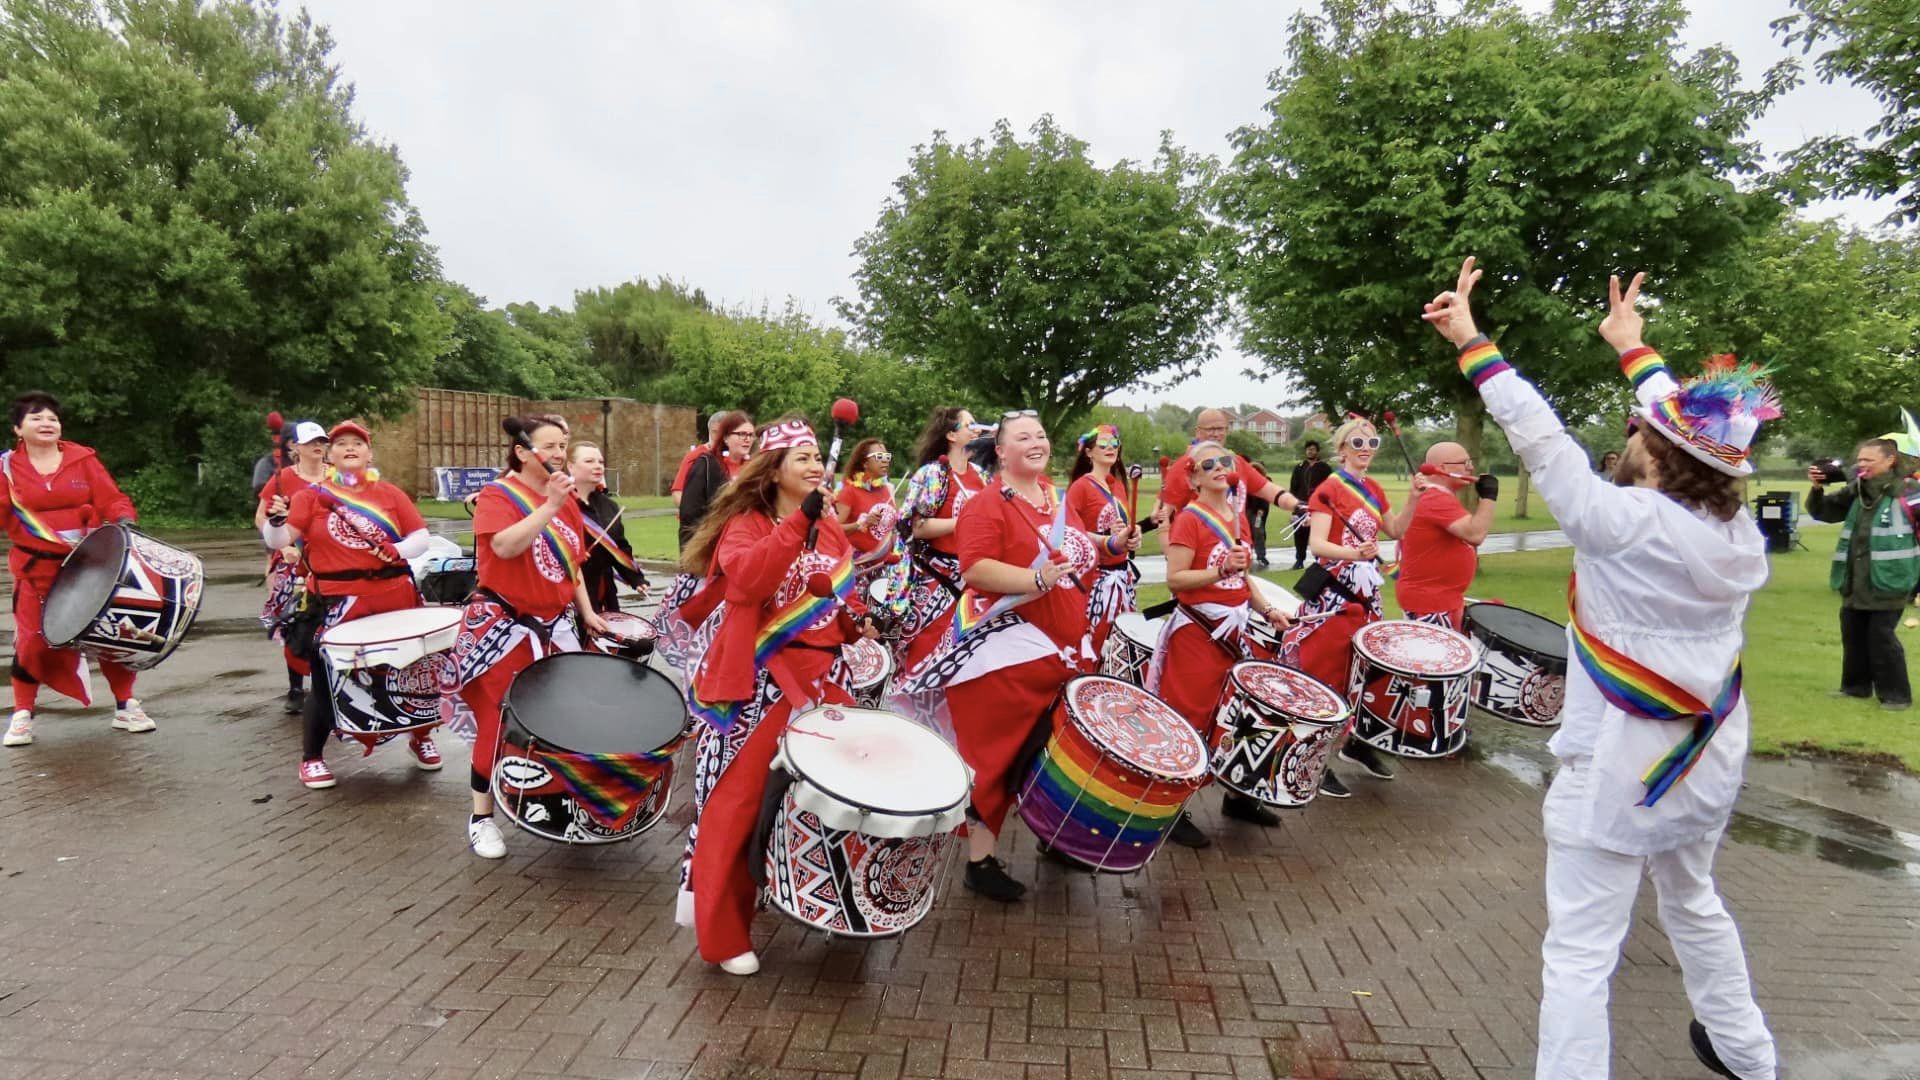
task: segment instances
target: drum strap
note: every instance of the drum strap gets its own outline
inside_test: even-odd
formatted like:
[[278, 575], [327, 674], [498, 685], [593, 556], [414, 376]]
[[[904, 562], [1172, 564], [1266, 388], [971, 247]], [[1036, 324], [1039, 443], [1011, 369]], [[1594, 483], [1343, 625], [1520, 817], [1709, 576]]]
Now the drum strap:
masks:
[[376, 569], [361, 569], [325, 572], [314, 572], [309, 576], [322, 581], [382, 580], [411, 575], [410, 567], [395, 564], [383, 566]]

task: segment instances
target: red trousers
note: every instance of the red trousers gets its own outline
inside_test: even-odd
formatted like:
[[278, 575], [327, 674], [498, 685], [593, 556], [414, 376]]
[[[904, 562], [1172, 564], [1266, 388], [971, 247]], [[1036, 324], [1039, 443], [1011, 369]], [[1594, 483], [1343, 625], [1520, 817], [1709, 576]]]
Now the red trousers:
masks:
[[[13, 612], [15, 621], [14, 662], [11, 678], [15, 709], [34, 709], [41, 684], [84, 705], [92, 705], [85, 669], [85, 658], [77, 650], [52, 648], [45, 639], [42, 623], [46, 595], [58, 571], [60, 562], [48, 559], [27, 560], [23, 551], [15, 548], [11, 562], [14, 578]], [[106, 659], [97, 663], [117, 702], [133, 697], [136, 671]]]
[[[770, 765], [779, 748], [780, 739], [794, 713], [794, 702], [784, 697], [765, 709], [751, 734], [722, 773], [700, 813], [689, 882], [694, 898], [696, 935], [701, 958], [716, 964], [752, 950], [751, 923], [759, 895], [748, 856], [768, 783]], [[788, 647], [773, 661], [787, 663], [794, 682], [816, 688], [823, 704], [852, 704], [852, 697], [838, 684], [821, 685], [836, 656], [823, 650]]]
[[948, 688], [946, 702], [961, 756], [975, 772], [971, 801], [974, 815], [997, 837], [1013, 804], [1012, 785], [1022, 778], [1011, 775], [1036, 729], [1050, 724], [1053, 707], [1065, 683], [1078, 674], [1056, 655], [1049, 655], [1008, 667]]
[[1363, 608], [1348, 603], [1336, 614], [1325, 619], [1299, 644], [1297, 668], [1324, 683], [1346, 700], [1350, 695], [1349, 686], [1353, 636], [1372, 620]]
[[1202, 626], [1190, 622], [1176, 630], [1168, 641], [1160, 686], [1160, 697], [1187, 720], [1210, 748], [1213, 742], [1215, 713], [1234, 660], [1221, 645], [1213, 641]]

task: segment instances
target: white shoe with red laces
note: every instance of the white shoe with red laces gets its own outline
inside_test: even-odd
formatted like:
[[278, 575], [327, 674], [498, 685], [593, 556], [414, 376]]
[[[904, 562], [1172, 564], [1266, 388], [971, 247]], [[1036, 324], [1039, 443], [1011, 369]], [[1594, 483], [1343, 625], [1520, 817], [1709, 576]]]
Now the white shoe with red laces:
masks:
[[411, 738], [409, 748], [418, 768], [425, 771], [439, 770], [442, 766], [442, 758], [433, 740], [430, 735], [422, 735]]
[[156, 730], [156, 724], [146, 713], [137, 699], [128, 699], [124, 708], [117, 708], [111, 723], [111, 728], [131, 733], [144, 733]]
[[336, 780], [328, 765], [321, 759], [301, 761], [299, 768], [299, 779], [304, 786], [310, 789], [323, 789], [335, 786]]
[[33, 741], [32, 727], [33, 713], [26, 709], [20, 709], [13, 713], [4, 737], [0, 742], [9, 747], [30, 745]]

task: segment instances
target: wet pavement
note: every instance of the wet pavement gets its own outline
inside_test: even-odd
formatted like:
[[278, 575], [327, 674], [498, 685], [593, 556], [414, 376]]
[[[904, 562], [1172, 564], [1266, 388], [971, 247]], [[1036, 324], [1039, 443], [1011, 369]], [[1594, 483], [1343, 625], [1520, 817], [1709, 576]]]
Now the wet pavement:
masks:
[[[1539, 801], [1552, 767], [1543, 732], [1477, 719], [1469, 751], [1456, 760], [1406, 764], [1392, 784], [1349, 777], [1356, 796], [1290, 813], [1271, 831], [1223, 821], [1211, 792], [1194, 802], [1212, 848], [1165, 850], [1139, 875], [1099, 878], [1038, 862], [1022, 828], [1001, 844], [1014, 874], [1033, 886], [1026, 902], [1002, 907], [964, 893], [955, 875], [927, 922], [897, 940], [829, 941], [770, 911], [755, 923], [763, 973], [737, 980], [701, 963], [670, 911], [687, 814], [683, 790], [665, 824], [625, 845], [568, 849], [510, 831], [505, 861], [471, 857], [463, 838], [467, 750], [448, 744], [442, 773], [415, 772], [402, 749], [328, 751], [341, 786], [309, 793], [294, 780], [299, 736], [278, 702], [284, 689], [277, 651], [258, 634], [258, 553], [244, 537], [192, 540], [209, 563], [209, 601], [186, 647], [140, 683], [160, 732], [133, 737], [108, 730], [108, 712], [48, 703], [33, 746], [0, 753], [0, 1077], [388, 1077], [1157, 1076], [1516, 1078], [1531, 1076], [1541, 930]], [[1755, 762], [1719, 865], [1719, 882], [1746, 935], [1760, 998], [1796, 1080], [1920, 1078], [1920, 781], [1879, 770], [1797, 760]], [[1614, 985], [1615, 1077], [1705, 1078], [1684, 1044], [1687, 1005], [1676, 964], [1645, 894]]]

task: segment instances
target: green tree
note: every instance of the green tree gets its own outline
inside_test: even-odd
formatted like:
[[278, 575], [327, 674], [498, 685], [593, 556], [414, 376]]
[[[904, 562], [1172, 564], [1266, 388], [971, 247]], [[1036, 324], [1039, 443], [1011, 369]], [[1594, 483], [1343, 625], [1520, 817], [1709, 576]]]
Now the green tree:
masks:
[[[893, 475], [898, 478], [909, 472], [907, 459], [922, 428], [935, 408], [960, 402], [964, 396], [941, 366], [922, 359], [904, 359], [880, 349], [849, 349], [842, 353], [839, 393], [854, 400], [861, 409], [861, 422], [846, 433], [849, 438], [881, 438], [895, 456]], [[831, 421], [826, 409], [816, 402], [811, 407], [823, 433], [831, 430]]]
[[702, 291], [661, 277], [657, 282], [633, 281], [611, 287], [576, 291], [573, 312], [584, 335], [590, 359], [622, 393], [642, 397], [674, 364], [668, 344], [676, 328], [694, 316], [714, 310]]
[[1477, 299], [1484, 327], [1577, 419], [1617, 400], [1618, 369], [1593, 332], [1610, 271], [1645, 270], [1661, 289], [1685, 290], [1690, 276], [1737, 251], [1743, 238], [1778, 217], [1778, 200], [1736, 184], [1760, 160], [1746, 128], [1783, 85], [1778, 77], [1744, 93], [1733, 57], [1718, 48], [1684, 55], [1677, 41], [1684, 14], [1677, 0], [1560, 1], [1539, 17], [1497, 0], [1469, 0], [1458, 14], [1442, 14], [1433, 0], [1327, 0], [1320, 15], [1295, 17], [1287, 66], [1273, 74], [1266, 122], [1236, 132], [1237, 155], [1220, 186], [1220, 206], [1244, 233], [1230, 274], [1244, 308], [1244, 344], [1331, 414], [1394, 408], [1408, 421], [1452, 414], [1462, 442], [1481, 457], [1484, 413], [1446, 348], [1418, 320], [1420, 305], [1453, 280], [1463, 255], [1476, 254], [1490, 277]]
[[666, 344], [675, 359], [672, 371], [657, 384], [665, 401], [693, 406], [705, 414], [739, 407], [748, 411], [762, 424], [788, 412], [811, 414], [829, 402], [842, 381], [844, 357], [850, 351], [843, 332], [818, 328], [790, 303], [779, 315], [763, 310], [756, 314], [713, 312], [685, 320], [674, 331]]
[[1865, 140], [1831, 136], [1811, 141], [1791, 156], [1797, 166], [1813, 174], [1830, 193], [1898, 197], [1896, 215], [1910, 222], [1920, 218], [1920, 33], [1920, 3], [1915, 0], [1792, 0], [1797, 12], [1772, 24], [1787, 46], [1799, 45], [1805, 54], [1824, 47], [1813, 63], [1821, 81], [1847, 80], [1870, 91], [1886, 110], [1880, 120], [1867, 130]]
[[1221, 230], [1205, 214], [1204, 193], [1213, 162], [1189, 156], [1165, 136], [1150, 168], [1123, 161], [1103, 170], [1090, 161], [1086, 145], [1043, 116], [1023, 143], [1004, 120], [995, 125], [990, 138], [956, 146], [941, 133], [917, 148], [873, 229], [856, 241], [858, 303], [842, 303], [842, 313], [875, 344], [902, 355], [924, 356], [946, 367], [960, 384], [988, 401], [1032, 406], [1053, 432], [1072, 427], [1109, 392], [1161, 374], [1177, 378], [1210, 357], [1219, 298], [1214, 256]]
[[239, 0], [199, 3], [170, 0], [5, 0], [0, 9], [0, 362], [11, 386], [44, 386], [68, 402], [75, 437], [93, 440], [151, 512], [245, 508], [249, 464], [262, 449], [257, 419], [270, 405], [328, 416], [378, 412], [404, 402], [404, 391], [430, 372], [451, 322], [435, 304], [436, 261], [404, 191], [405, 171], [395, 150], [372, 140], [351, 114], [351, 91], [328, 60], [330, 38], [303, 14], [290, 18]]
[[430, 379], [433, 385], [454, 389], [510, 394], [539, 399], [601, 396], [610, 393], [610, 383], [600, 370], [588, 363], [584, 341], [573, 313], [556, 310], [542, 311], [533, 305], [513, 305], [509, 310], [487, 309], [484, 300], [456, 283], [442, 283], [439, 305], [452, 321], [452, 329]]

